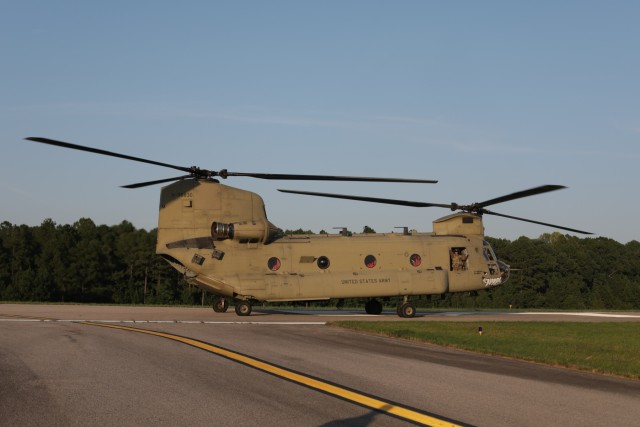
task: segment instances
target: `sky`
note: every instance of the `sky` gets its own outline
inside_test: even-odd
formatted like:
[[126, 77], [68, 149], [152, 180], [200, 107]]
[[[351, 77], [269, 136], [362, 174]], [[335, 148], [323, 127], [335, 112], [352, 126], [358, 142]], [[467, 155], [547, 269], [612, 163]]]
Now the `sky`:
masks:
[[[88, 217], [98, 224], [114, 225], [126, 220], [143, 229], [156, 228], [160, 186], [129, 190], [119, 186], [180, 175], [170, 169], [24, 141], [25, 136], [46, 137], [177, 165], [240, 172], [374, 176], [439, 180], [438, 184], [414, 184], [269, 181], [239, 177], [224, 182], [262, 195], [270, 221], [284, 229], [328, 230], [343, 226], [357, 232], [367, 225], [382, 233], [402, 226], [430, 232], [432, 221], [451, 212], [444, 209], [391, 206], [280, 193], [279, 188], [442, 203], [470, 204], [545, 184], [565, 185], [569, 188], [491, 206], [492, 211], [588, 231], [623, 243], [640, 239], [639, 213], [640, 153], [640, 2], [634, 1], [382, 1], [378, 0], [318, 1], [61, 1], [0, 0], [0, 221], [35, 226], [47, 218], [64, 225]], [[486, 235], [513, 240], [523, 236], [536, 238], [554, 228], [485, 215]]]

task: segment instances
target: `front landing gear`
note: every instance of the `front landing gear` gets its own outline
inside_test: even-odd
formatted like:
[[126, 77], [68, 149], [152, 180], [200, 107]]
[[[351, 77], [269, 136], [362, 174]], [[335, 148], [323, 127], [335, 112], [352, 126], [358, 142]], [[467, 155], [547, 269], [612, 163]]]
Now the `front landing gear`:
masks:
[[409, 302], [402, 304], [398, 306], [398, 315], [401, 317], [408, 318], [412, 318], [414, 317], [416, 313], [416, 309], [415, 305]]
[[229, 307], [229, 303], [225, 298], [221, 297], [216, 297], [213, 304], [213, 308], [214, 312], [219, 313], [225, 313]]
[[251, 314], [252, 308], [251, 303], [248, 301], [242, 300], [238, 300], [235, 304], [235, 311], [238, 316], [248, 316]]
[[404, 301], [402, 304], [398, 304], [397, 308], [397, 312], [398, 316], [405, 318], [412, 318], [414, 317], [416, 313], [416, 309], [415, 305], [408, 300], [408, 296], [404, 296]]

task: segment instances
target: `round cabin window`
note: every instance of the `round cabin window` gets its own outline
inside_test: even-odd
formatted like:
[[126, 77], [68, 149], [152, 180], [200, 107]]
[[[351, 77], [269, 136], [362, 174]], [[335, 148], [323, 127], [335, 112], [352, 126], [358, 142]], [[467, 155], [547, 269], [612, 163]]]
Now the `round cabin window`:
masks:
[[364, 260], [364, 262], [367, 268], [373, 268], [376, 266], [377, 262], [376, 257], [372, 255], [367, 255]]
[[321, 269], [326, 269], [330, 266], [330, 262], [329, 260], [326, 256], [322, 256], [318, 258], [317, 262], [317, 266]]
[[421, 259], [420, 255], [413, 253], [410, 257], [410, 263], [413, 267], [417, 267], [421, 265]]
[[267, 264], [270, 271], [278, 271], [281, 266], [281, 261], [276, 257], [270, 257]]

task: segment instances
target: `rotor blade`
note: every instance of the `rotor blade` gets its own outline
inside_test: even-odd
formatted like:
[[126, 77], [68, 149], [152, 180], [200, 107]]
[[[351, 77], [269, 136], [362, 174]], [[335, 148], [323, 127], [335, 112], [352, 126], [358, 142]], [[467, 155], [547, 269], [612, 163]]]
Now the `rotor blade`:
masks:
[[312, 192], [280, 189], [278, 191], [286, 193], [298, 194], [315, 196], [341, 199], [362, 201], [387, 204], [416, 207], [438, 207], [451, 208], [451, 205], [443, 204], [438, 204], [419, 202], [401, 200], [378, 198], [357, 196], [337, 194], [316, 192]]
[[565, 186], [557, 185], [545, 185], [513, 193], [507, 195], [492, 199], [479, 203], [473, 205], [482, 208], [487, 206], [521, 198], [528, 197], [534, 195], [566, 188]]
[[[251, 173], [233, 172], [222, 170], [218, 172], [201, 169], [193, 167], [189, 168], [155, 161], [85, 146], [39, 137], [28, 137], [27, 140], [65, 148], [88, 152], [145, 163], [174, 169], [189, 173], [200, 178], [218, 176], [225, 179], [229, 176], [242, 176], [272, 180], [305, 180], [328, 181], [352, 181], [375, 182], [416, 183], [437, 183], [437, 180], [426, 180], [394, 178], [362, 177], [338, 176], [286, 174]], [[168, 182], [173, 179], [169, 179], [165, 181], [154, 181], [150, 183]], [[137, 188], [136, 183], [131, 186], [125, 186], [125, 188]], [[153, 184], [141, 183], [141, 186]]]
[[[370, 177], [337, 176], [319, 175], [289, 174], [254, 173], [229, 172], [224, 171], [225, 176], [243, 176], [271, 180], [301, 180], [324, 181], [349, 181], [372, 182], [383, 182], [406, 183], [437, 183], [437, 180], [426, 180], [414, 179], [392, 178]], [[220, 171], [221, 176], [224, 172]]]
[[564, 230], [582, 234], [592, 235], [593, 233], [566, 227], [538, 221], [517, 217], [498, 213], [482, 209], [483, 214], [493, 215], [526, 222], [547, 226]]
[[121, 186], [121, 188], [133, 189], [148, 186], [154, 185], [167, 182], [175, 181], [184, 179], [189, 178], [192, 176], [190, 175], [184, 175], [184, 176], [169, 178], [158, 180], [139, 183], [132, 184]]
[[40, 137], [27, 137], [26, 140], [37, 142], [60, 147], [72, 149], [104, 155], [130, 160], [150, 164], [174, 169], [186, 172], [192, 172], [190, 168], [173, 165], [136, 157], [126, 155], [99, 149], [74, 144]]

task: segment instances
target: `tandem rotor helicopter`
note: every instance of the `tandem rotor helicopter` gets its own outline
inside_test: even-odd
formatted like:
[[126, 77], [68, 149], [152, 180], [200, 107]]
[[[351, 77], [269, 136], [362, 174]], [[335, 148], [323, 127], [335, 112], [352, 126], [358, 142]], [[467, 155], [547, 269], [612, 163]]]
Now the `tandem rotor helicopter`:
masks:
[[94, 148], [38, 137], [28, 137], [31, 141], [175, 169], [184, 172], [182, 176], [122, 186], [131, 189], [171, 182], [161, 189], [156, 253], [185, 276], [189, 283], [216, 295], [213, 309], [217, 312], [227, 312], [230, 298], [234, 300], [236, 315], [249, 316], [254, 302], [303, 301], [354, 298], [366, 299], [365, 311], [370, 314], [380, 314], [383, 308], [380, 298], [403, 297], [396, 313], [402, 317], [415, 317], [416, 308], [410, 297], [487, 289], [506, 283], [510, 273], [510, 267], [498, 259], [484, 236], [483, 215], [493, 215], [583, 234], [593, 233], [490, 211], [487, 206], [566, 188], [559, 185], [545, 185], [468, 205], [432, 203], [291, 190], [278, 190], [287, 193], [406, 206], [447, 208], [455, 213], [433, 221], [433, 232], [419, 232], [405, 228], [403, 232], [376, 234], [353, 234], [344, 229], [338, 234], [303, 235], [285, 235], [268, 220], [263, 199], [256, 193], [221, 184], [218, 179], [240, 176], [272, 180], [296, 180], [433, 183], [438, 181], [391, 178], [229, 172], [225, 169], [217, 171], [168, 164]]

